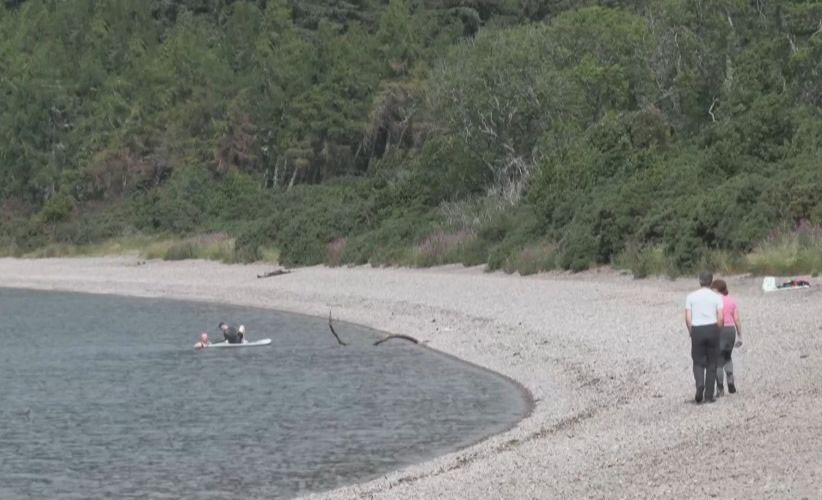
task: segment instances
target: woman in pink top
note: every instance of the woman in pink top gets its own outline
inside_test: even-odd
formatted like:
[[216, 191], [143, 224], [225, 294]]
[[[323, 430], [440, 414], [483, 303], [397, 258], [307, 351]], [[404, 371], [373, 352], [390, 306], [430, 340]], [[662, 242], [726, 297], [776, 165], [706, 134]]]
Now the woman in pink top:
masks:
[[718, 396], [724, 395], [724, 380], [727, 375], [728, 393], [736, 393], [733, 373], [732, 352], [734, 347], [742, 345], [741, 323], [736, 299], [728, 294], [727, 283], [722, 280], [714, 280], [711, 288], [723, 296], [724, 325], [720, 333], [719, 347], [720, 351], [717, 366], [717, 382]]

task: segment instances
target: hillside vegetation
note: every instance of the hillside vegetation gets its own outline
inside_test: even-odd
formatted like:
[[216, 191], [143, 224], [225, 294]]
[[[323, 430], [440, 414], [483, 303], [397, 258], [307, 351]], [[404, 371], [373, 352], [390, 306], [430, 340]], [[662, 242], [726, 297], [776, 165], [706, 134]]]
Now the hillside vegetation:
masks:
[[197, 256], [196, 241], [220, 241], [220, 258], [249, 262], [274, 247], [286, 265], [332, 264], [425, 265], [459, 262], [527, 273], [554, 268], [577, 270], [608, 263], [632, 269], [636, 275], [689, 272], [698, 267], [780, 273], [822, 272], [822, 0], [435, 0], [2, 0], [0, 6], [0, 247], [5, 254], [21, 255], [49, 248], [85, 247], [118, 238], [176, 238], [168, 258]]

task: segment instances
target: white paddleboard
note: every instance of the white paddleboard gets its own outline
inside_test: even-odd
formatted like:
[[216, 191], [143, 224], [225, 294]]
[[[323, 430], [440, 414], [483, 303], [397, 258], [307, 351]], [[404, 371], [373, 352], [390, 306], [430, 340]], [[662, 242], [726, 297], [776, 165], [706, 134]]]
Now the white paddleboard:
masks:
[[224, 341], [223, 342], [211, 343], [206, 347], [220, 347], [233, 348], [246, 347], [267, 346], [273, 341], [269, 338], [259, 340], [250, 342], [244, 342], [236, 344], [231, 344]]
[[767, 293], [777, 291], [798, 290], [809, 289], [812, 287], [809, 285], [793, 286], [787, 286], [779, 287], [776, 283], [775, 277], [765, 277], [763, 281], [762, 290]]

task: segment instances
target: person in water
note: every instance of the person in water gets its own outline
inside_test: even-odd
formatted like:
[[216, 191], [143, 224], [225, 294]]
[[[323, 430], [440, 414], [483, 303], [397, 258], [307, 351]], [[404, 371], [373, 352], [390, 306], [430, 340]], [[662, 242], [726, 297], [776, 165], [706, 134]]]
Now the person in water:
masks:
[[245, 326], [241, 324], [238, 328], [238, 334], [241, 343], [246, 341], [245, 334]]
[[714, 391], [716, 380], [720, 330], [724, 320], [722, 297], [710, 288], [713, 281], [713, 275], [709, 272], [702, 272], [699, 276], [700, 289], [689, 294], [686, 299], [685, 316], [686, 327], [691, 340], [693, 367], [693, 371], [696, 387], [695, 402], [700, 403], [704, 400], [714, 402]]
[[733, 373], [732, 352], [735, 346], [739, 347], [742, 343], [741, 324], [736, 298], [728, 294], [727, 283], [723, 280], [715, 280], [710, 288], [722, 295], [724, 316], [724, 325], [721, 330], [719, 342], [719, 353], [717, 369], [717, 396], [724, 396], [724, 382], [727, 377], [728, 392], [732, 394], [736, 392]]
[[206, 347], [210, 345], [210, 344], [207, 331], [200, 334], [200, 339], [194, 346], [195, 349], [201, 349]]
[[223, 333], [224, 338], [227, 343], [232, 344], [237, 344], [242, 343], [242, 335], [235, 328], [230, 326], [223, 322], [220, 322], [218, 326]]

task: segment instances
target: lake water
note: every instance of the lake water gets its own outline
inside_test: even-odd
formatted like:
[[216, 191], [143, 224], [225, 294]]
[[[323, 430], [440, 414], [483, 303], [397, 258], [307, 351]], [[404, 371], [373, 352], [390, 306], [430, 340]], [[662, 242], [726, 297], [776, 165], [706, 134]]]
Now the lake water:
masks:
[[[507, 379], [419, 346], [397, 339], [376, 347], [370, 344], [385, 334], [350, 324], [336, 323], [336, 331], [352, 345], [339, 347], [322, 319], [259, 309], [181, 301], [0, 289], [0, 374], [0, 498], [287, 498], [362, 481], [473, 443], [512, 426], [529, 411], [522, 389]], [[250, 340], [271, 337], [275, 342], [269, 347], [192, 351], [199, 332], [207, 329], [214, 339], [218, 321], [246, 324]]]

